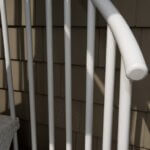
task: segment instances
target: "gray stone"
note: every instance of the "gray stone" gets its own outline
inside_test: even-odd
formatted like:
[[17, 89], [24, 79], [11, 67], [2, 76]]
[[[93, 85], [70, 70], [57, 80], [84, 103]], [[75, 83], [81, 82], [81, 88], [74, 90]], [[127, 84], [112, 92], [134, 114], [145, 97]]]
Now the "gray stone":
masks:
[[9, 116], [0, 115], [0, 150], [9, 150], [14, 134], [19, 128], [19, 120], [17, 119], [13, 119]]

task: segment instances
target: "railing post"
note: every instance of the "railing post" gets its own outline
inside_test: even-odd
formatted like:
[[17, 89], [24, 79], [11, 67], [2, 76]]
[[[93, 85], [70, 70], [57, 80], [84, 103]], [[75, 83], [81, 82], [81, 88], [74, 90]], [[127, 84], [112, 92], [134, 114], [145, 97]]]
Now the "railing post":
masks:
[[36, 137], [37, 139], [36, 132], [36, 122], [35, 105], [35, 97], [34, 80], [33, 63], [33, 55], [32, 38], [32, 34], [31, 21], [30, 4], [30, 0], [25, 0], [25, 4], [26, 24], [26, 32], [27, 48], [27, 54], [28, 58], [27, 63], [28, 75], [29, 91], [29, 96], [30, 112], [31, 128], [31, 136], [32, 150], [37, 150], [37, 141]]
[[46, 0], [46, 27], [47, 43], [47, 64], [48, 80], [48, 114], [49, 118], [48, 116], [49, 124], [49, 150], [54, 150], [55, 148], [55, 142], [54, 133], [55, 135], [54, 128], [54, 95], [53, 91], [54, 93], [53, 80], [53, 34], [52, 27], [53, 29], [52, 22], [52, 0]]
[[65, 90], [66, 108], [66, 150], [72, 150], [72, 96], [71, 78], [71, 0], [64, 0], [64, 28], [65, 50]]
[[[4, 46], [4, 50], [5, 62], [7, 78], [8, 90], [8, 94], [10, 109], [10, 114], [13, 119], [15, 119], [16, 118], [15, 107], [14, 97], [13, 88], [12, 71], [11, 67], [10, 52], [10, 48], [8, 35], [7, 22], [6, 9], [5, 2], [4, 0], [0, 0], [0, 10], [1, 16], [2, 30]], [[13, 140], [14, 143], [13, 144], [14, 150], [18, 150], [18, 142], [17, 133], [15, 133]]]
[[113, 35], [108, 25], [107, 30], [107, 36], [106, 53], [106, 64], [105, 81], [105, 87], [104, 104], [104, 110], [103, 133], [103, 150], [111, 150], [112, 134], [112, 129], [113, 111], [113, 107], [114, 95], [114, 91], [115, 73], [115, 67], [116, 49], [116, 43], [114, 39]]
[[86, 121], [85, 128], [85, 150], [92, 150], [92, 138], [93, 120], [93, 84], [94, 66], [94, 59], [95, 41], [95, 9], [91, 1], [92, 0], [88, 0], [88, 16], [87, 33], [87, 45], [86, 68], [86, 118], [85, 123]]
[[121, 66], [120, 83], [120, 88], [119, 105], [119, 116], [118, 133], [118, 150], [128, 150], [129, 148], [129, 139], [130, 123], [130, 118], [131, 106], [132, 86], [132, 82], [126, 77], [125, 70], [123, 62], [123, 60], [121, 60]]
[[146, 65], [145, 61], [140, 48], [130, 28], [123, 17], [122, 16], [117, 9], [110, 0], [92, 0], [93, 3], [98, 9], [101, 13], [105, 20], [109, 26], [118, 45], [122, 58], [124, 62], [125, 69], [126, 75], [129, 79], [134, 80], [140, 80], [144, 78], [147, 74], [148, 73], [148, 69]]

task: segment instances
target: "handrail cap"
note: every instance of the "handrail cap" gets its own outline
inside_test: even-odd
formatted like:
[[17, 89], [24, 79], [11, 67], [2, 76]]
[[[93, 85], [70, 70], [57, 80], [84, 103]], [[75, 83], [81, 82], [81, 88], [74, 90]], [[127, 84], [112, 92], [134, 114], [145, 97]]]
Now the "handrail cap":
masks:
[[129, 79], [137, 81], [137, 80], [141, 80], [142, 79], [148, 74], [148, 70], [147, 67], [143, 66], [139, 66], [139, 64], [137, 65], [133, 65], [135, 66], [130, 67], [130, 70], [126, 70], [126, 74]]

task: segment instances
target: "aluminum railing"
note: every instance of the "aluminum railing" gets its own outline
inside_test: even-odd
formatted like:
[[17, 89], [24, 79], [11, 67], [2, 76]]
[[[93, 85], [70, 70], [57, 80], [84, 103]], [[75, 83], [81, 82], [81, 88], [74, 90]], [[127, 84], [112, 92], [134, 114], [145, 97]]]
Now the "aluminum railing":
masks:
[[[14, 98], [13, 87], [12, 76], [12, 72], [10, 56], [10, 48], [8, 35], [7, 22], [6, 8], [5, 4], [5, 0], [0, 0], [0, 9], [1, 19], [2, 31], [4, 47], [5, 64], [6, 72], [7, 76], [8, 90], [9, 105], [10, 109], [10, 114], [13, 119], [17, 118], [16, 117], [15, 109]], [[17, 134], [15, 134], [13, 139], [14, 145], [13, 145], [15, 150], [18, 150], [18, 145]]]
[[[132, 80], [139, 80], [145, 77], [148, 71], [147, 67], [140, 49], [135, 38], [126, 22], [123, 18], [119, 12], [110, 0], [88, 0], [88, 38], [93, 37], [94, 25], [90, 22], [95, 22], [94, 18], [95, 14], [94, 7], [96, 7], [102, 15], [107, 23], [108, 24], [107, 29], [107, 33], [106, 56], [106, 62], [105, 83], [105, 87], [104, 110], [103, 134], [103, 138], [102, 149], [105, 150], [112, 150], [112, 131], [113, 107], [114, 85], [115, 66], [116, 46], [116, 42], [117, 42], [121, 55], [121, 65], [120, 86], [119, 109], [118, 137], [118, 150], [128, 150], [129, 144], [129, 134], [130, 116], [131, 98], [132, 84]], [[93, 109], [93, 75], [94, 69], [93, 65], [94, 61], [93, 49], [93, 41], [89, 39], [87, 49], [87, 79], [86, 88], [87, 86], [86, 95], [87, 95], [86, 100], [86, 116], [85, 149], [88, 150], [92, 150], [92, 131]], [[89, 68], [89, 64], [91, 65]], [[89, 125], [86, 124], [89, 123]]]
[[[105, 91], [104, 105], [103, 140], [102, 150], [111, 150], [112, 134], [113, 105], [114, 89], [115, 66], [116, 52], [116, 44], [118, 45], [121, 55], [120, 89], [119, 106], [118, 138], [118, 150], [128, 150], [129, 142], [130, 109], [131, 105], [132, 83], [133, 80], [139, 80], [143, 79], [146, 75], [148, 71], [147, 67], [140, 49], [128, 25], [119, 12], [110, 0], [88, 0], [88, 4], [87, 41], [87, 51], [86, 74], [86, 116], [85, 120], [86, 124], [85, 131], [85, 150], [92, 150], [92, 142], [93, 108], [93, 82], [94, 68], [95, 22], [95, 9], [97, 8], [107, 22], [107, 32], [106, 55]], [[66, 150], [72, 150], [72, 116], [71, 75], [71, 0], [64, 0], [64, 32], [65, 54], [65, 86], [66, 108]], [[48, 94], [49, 138], [49, 150], [55, 150], [54, 115], [54, 100], [53, 77], [53, 45], [52, 8], [52, 0], [46, 0], [46, 22], [47, 44], [47, 59], [48, 81]], [[35, 97], [34, 88], [34, 81], [32, 47], [31, 19], [30, 8], [30, 0], [25, 0], [26, 14], [26, 30], [27, 38], [28, 60], [28, 72], [29, 92], [30, 108], [31, 130], [32, 150], [37, 150], [36, 129]], [[12, 75], [11, 71], [10, 50], [8, 36], [6, 12], [5, 11], [5, 0], [0, 0], [0, 9], [2, 24], [3, 38], [4, 42], [5, 60], [7, 76], [10, 111], [12, 118], [15, 118], [15, 109], [13, 91]], [[15, 134], [14, 139], [14, 150], [18, 150], [17, 134]]]

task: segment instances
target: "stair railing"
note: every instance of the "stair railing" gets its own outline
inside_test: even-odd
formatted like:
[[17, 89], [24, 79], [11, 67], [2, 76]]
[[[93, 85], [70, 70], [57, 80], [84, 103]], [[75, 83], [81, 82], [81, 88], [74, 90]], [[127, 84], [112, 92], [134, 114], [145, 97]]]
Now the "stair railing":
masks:
[[[93, 118], [93, 88], [94, 66], [95, 32], [95, 9], [97, 8], [104, 18], [107, 23], [107, 32], [106, 55], [105, 89], [104, 108], [103, 138], [103, 150], [111, 150], [112, 148], [111, 141], [112, 143], [112, 130], [114, 89], [115, 73], [116, 45], [117, 44], [119, 48], [121, 56], [120, 88], [119, 105], [118, 139], [118, 150], [128, 150], [129, 142], [130, 109], [131, 107], [132, 81], [141, 80], [147, 75], [148, 70], [141, 51], [134, 36], [126, 22], [117, 9], [110, 0], [88, 0], [88, 11], [87, 34], [87, 49], [86, 72], [86, 102], [85, 135], [85, 150], [92, 150], [92, 140]], [[72, 150], [72, 115], [71, 76], [71, 0], [64, 0], [64, 26], [65, 60], [65, 87], [66, 109], [66, 150]], [[48, 89], [49, 131], [49, 150], [54, 150], [55, 148], [54, 116], [54, 105], [53, 72], [53, 43], [52, 0], [46, 0], [46, 21], [47, 43], [47, 55]], [[32, 47], [32, 31], [30, 7], [30, 0], [25, 0], [26, 12], [26, 29], [27, 37], [28, 59], [28, 73], [29, 91], [30, 109], [32, 150], [37, 150], [36, 122], [35, 103], [34, 81]], [[11, 72], [10, 49], [9, 45], [7, 23], [4, 0], [0, 0], [0, 10], [2, 22], [2, 28], [4, 44], [5, 60], [7, 77], [10, 108], [11, 116], [15, 119], [15, 108], [13, 92], [12, 74]], [[14, 135], [14, 150], [18, 150], [17, 134]]]
[[85, 150], [92, 150], [92, 132], [93, 126], [92, 128], [93, 114], [93, 84], [94, 62], [94, 39], [95, 17], [95, 8], [97, 8], [104, 18], [107, 23], [107, 32], [106, 55], [106, 62], [105, 83], [105, 87], [104, 110], [103, 134], [103, 138], [102, 149], [104, 150], [112, 150], [112, 129], [113, 111], [114, 89], [115, 64], [116, 50], [116, 43], [118, 46], [120, 51], [121, 57], [121, 62], [120, 85], [119, 108], [118, 138], [117, 150], [128, 150], [129, 146], [129, 135], [130, 119], [130, 115], [132, 87], [132, 81], [140, 80], [144, 78], [147, 74], [148, 70], [144, 59], [142, 53], [134, 36], [132, 32], [124, 19], [117, 9], [110, 0], [88, 0], [88, 31], [87, 37], [88, 35], [87, 48], [87, 62], [86, 67], [87, 65], [86, 73], [87, 77], [86, 84], [86, 120], [85, 143]]

